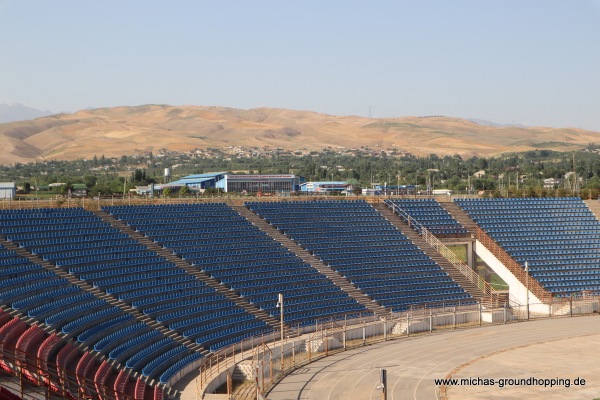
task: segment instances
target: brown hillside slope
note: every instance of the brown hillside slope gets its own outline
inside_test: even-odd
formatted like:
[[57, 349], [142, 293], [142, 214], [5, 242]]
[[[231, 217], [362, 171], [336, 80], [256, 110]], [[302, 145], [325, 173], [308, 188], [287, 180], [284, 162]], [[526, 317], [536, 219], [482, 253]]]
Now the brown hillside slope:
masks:
[[497, 127], [484, 126], [465, 120], [447, 117], [406, 117], [390, 119], [372, 119], [354, 116], [335, 116], [303, 111], [267, 108], [244, 110], [221, 107], [146, 105], [142, 106], [106, 108], [80, 111], [73, 114], [62, 114], [0, 125], [0, 163], [27, 162], [44, 159], [58, 159], [69, 160], [97, 155], [118, 156], [165, 148], [182, 151], [208, 147], [217, 148], [234, 145], [279, 147], [292, 150], [302, 149], [319, 150], [329, 146], [336, 148], [379, 147], [383, 149], [393, 148], [419, 155], [431, 154], [492, 155], [510, 151], [521, 151], [540, 148], [566, 151], [580, 148], [590, 143], [600, 141], [600, 133], [576, 129]]

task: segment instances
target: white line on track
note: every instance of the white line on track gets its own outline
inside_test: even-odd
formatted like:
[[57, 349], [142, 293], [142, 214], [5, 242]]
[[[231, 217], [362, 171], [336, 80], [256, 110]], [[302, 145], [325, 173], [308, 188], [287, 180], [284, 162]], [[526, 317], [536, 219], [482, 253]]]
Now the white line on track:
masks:
[[[434, 378], [442, 378], [454, 368], [463, 363], [500, 350], [598, 332], [600, 328], [600, 320], [595, 316], [585, 317], [549, 319], [525, 323], [517, 323], [451, 331], [398, 339], [353, 350], [320, 360], [317, 368], [309, 373], [285, 378], [268, 396], [271, 400], [298, 399], [308, 400], [319, 399], [379, 399], [380, 393], [375, 387], [379, 379], [379, 368], [383, 367], [388, 370], [388, 396], [389, 400], [432, 399], [438, 398], [438, 389], [434, 382]], [[300, 387], [301, 379], [306, 379], [304, 384]], [[295, 383], [294, 389], [287, 383]]]

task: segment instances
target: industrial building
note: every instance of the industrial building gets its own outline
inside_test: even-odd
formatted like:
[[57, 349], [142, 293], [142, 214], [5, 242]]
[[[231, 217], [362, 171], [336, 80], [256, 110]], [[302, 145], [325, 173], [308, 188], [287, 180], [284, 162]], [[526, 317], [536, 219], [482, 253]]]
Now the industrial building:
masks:
[[192, 191], [198, 191], [202, 189], [212, 188], [216, 187], [216, 182], [222, 180], [227, 173], [225, 172], [214, 172], [212, 173], [208, 173], [191, 175], [183, 177], [180, 179], [169, 183], [174, 186], [186, 186]]
[[202, 192], [206, 189], [211, 188], [218, 188], [225, 192], [251, 193], [256, 194], [265, 193], [288, 193], [300, 190], [300, 184], [304, 178], [292, 174], [256, 175], [239, 175], [223, 172], [210, 173], [191, 175], [183, 177], [175, 181], [163, 184], [155, 184], [147, 186], [139, 186], [134, 190], [140, 195], [152, 195], [168, 187], [173, 191], [177, 191], [181, 188], [187, 186], [191, 192]]
[[255, 174], [249, 175], [243, 175], [225, 174], [221, 180], [217, 181], [216, 186], [226, 192], [255, 193], [288, 193], [300, 190], [300, 185], [301, 177], [291, 174], [283, 174], [259, 175]]
[[327, 181], [325, 182], [305, 182], [300, 185], [300, 191], [304, 193], [316, 193], [339, 192], [352, 192], [352, 185], [345, 181]]
[[0, 198], [5, 199], [14, 199], [16, 195], [16, 186], [14, 182], [4, 182], [0, 183]]

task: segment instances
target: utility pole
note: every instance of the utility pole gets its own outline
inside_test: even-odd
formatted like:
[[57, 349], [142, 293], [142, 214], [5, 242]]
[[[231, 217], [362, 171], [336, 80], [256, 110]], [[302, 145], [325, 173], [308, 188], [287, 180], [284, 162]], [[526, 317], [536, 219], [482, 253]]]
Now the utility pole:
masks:
[[281, 349], [281, 371], [283, 375], [284, 365], [284, 311], [283, 294], [279, 292], [278, 297], [278, 303], [277, 305], [280, 309], [280, 329]]

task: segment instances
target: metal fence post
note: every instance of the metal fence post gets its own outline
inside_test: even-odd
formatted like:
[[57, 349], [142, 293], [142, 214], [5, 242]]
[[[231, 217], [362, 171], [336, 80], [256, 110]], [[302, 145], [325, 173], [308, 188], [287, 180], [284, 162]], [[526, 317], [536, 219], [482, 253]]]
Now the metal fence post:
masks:
[[431, 308], [429, 311], [429, 327], [430, 333], [433, 332], [433, 314]]
[[456, 329], [456, 306], [454, 306], [453, 309], [453, 329]]
[[364, 321], [363, 322], [362, 330], [363, 346], [367, 345], [366, 344], [366, 329]]
[[572, 318], [573, 314], [573, 295], [571, 294], [569, 299], [570, 307], [570, 315]]
[[478, 312], [479, 310], [478, 314], [479, 318], [479, 326], [483, 325], [482, 324], [482, 307], [481, 303], [479, 303]]

